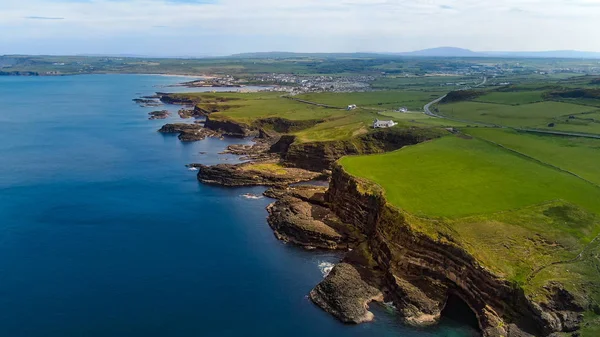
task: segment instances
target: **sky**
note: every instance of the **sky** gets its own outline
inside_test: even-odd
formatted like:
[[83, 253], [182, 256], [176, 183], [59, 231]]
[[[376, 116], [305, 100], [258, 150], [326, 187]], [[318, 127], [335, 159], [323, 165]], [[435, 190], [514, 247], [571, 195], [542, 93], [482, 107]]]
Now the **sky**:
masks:
[[471, 49], [477, 51], [523, 51], [568, 50], [600, 51], [600, 39], [596, 36], [600, 29], [600, 0], [127, 0], [0, 0], [0, 54], [123, 54], [157, 56], [213, 56], [247, 52], [283, 51], [298, 52], [402, 52], [442, 46], [451, 46]]

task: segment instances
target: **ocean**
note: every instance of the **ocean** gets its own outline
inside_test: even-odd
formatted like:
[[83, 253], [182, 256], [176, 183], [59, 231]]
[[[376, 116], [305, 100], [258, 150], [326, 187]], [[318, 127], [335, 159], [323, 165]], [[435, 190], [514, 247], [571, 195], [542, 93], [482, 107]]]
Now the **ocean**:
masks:
[[281, 336], [346, 336], [463, 337], [473, 335], [473, 329], [447, 318], [436, 328], [416, 329], [403, 326], [392, 310], [378, 304], [371, 305], [377, 319], [372, 323], [355, 326], [343, 325], [311, 303], [306, 294], [323, 278], [323, 270], [341, 258], [335, 253], [306, 251], [277, 241], [265, 221], [268, 199], [245, 199], [244, 193], [261, 194], [264, 188], [220, 188], [198, 184], [195, 173], [184, 166], [189, 163], [217, 164], [238, 162], [237, 157], [218, 154], [228, 145], [243, 141], [239, 139], [213, 139], [185, 144], [172, 135], [163, 135], [156, 132], [166, 122], [180, 121], [175, 106], [167, 106], [175, 114], [166, 121], [148, 119], [148, 112], [164, 108], [140, 108], [131, 99], [159, 91], [177, 91], [185, 88], [167, 87], [183, 80], [177, 77], [141, 75], [84, 75], [65, 77], [0, 77], [0, 336], [31, 337], [108, 336], [112, 337]]

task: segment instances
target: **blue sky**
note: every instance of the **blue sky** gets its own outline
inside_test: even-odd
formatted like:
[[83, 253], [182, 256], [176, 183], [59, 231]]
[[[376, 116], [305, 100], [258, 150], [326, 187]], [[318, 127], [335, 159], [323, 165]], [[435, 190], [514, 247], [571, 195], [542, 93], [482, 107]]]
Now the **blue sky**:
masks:
[[600, 51], [600, 41], [594, 32], [600, 31], [600, 0], [497, 0], [493, 1], [471, 0], [0, 0], [0, 54], [132, 54], [166, 56], [226, 55], [231, 53], [265, 51], [326, 52], [400, 52], [440, 46], [456, 46], [480, 51], [551, 50], [568, 49]]

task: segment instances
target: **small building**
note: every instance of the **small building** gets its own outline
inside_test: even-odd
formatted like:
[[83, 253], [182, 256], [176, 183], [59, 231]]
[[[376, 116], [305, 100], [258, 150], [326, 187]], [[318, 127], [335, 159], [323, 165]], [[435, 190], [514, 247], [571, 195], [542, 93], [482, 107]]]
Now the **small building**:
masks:
[[402, 113], [406, 113], [408, 112], [408, 108], [406, 107], [402, 107], [397, 110], [397, 111]]
[[397, 123], [391, 120], [387, 121], [381, 121], [377, 119], [376, 119], [373, 124], [373, 128], [389, 128], [394, 126], [398, 124]]
[[353, 104], [352, 105], [348, 105], [347, 110], [348, 111], [355, 110], [357, 107], [357, 105]]

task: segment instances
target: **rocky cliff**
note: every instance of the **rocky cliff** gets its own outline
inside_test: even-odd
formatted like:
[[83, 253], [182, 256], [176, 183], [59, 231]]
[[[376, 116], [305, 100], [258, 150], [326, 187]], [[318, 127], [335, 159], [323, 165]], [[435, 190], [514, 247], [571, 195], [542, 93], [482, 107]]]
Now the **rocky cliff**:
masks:
[[[339, 166], [335, 166], [329, 189], [325, 197], [331, 208], [342, 221], [361, 230], [367, 236], [368, 252], [382, 273], [381, 282], [386, 298], [392, 301], [407, 323], [418, 325], [434, 324], [438, 321], [449, 297], [455, 296], [463, 300], [476, 315], [483, 335], [487, 337], [514, 336], [547, 336], [560, 332], [571, 332], [577, 330], [583, 310], [559, 284], [545, 302], [539, 304], [527, 297], [519, 287], [490, 272], [448, 236], [440, 234], [436, 237], [422, 232], [411, 224], [411, 217], [387, 203], [378, 187], [349, 175]], [[331, 308], [337, 301], [344, 300], [332, 295], [337, 292], [333, 289], [328, 296], [321, 296], [316, 304], [338, 316]]]
[[279, 166], [278, 161], [262, 161], [260, 162], [252, 162], [240, 164], [221, 164], [212, 166], [208, 166], [200, 164], [191, 164], [188, 166], [198, 168], [198, 174], [197, 176], [199, 181], [206, 184], [226, 186], [230, 187], [239, 186], [282, 186], [315, 179], [321, 176], [321, 174], [297, 168], [290, 168]]
[[207, 116], [204, 126], [208, 129], [233, 137], [255, 137], [259, 135], [259, 130], [248, 125], [241, 123], [225, 120], [218, 120]]
[[335, 161], [346, 155], [369, 154], [396, 150], [408, 145], [414, 145], [432, 139], [439, 137], [443, 134], [443, 131], [438, 129], [408, 128], [391, 128], [393, 129], [381, 130], [350, 139], [345, 140], [318, 142], [298, 142], [294, 136], [284, 136], [270, 149], [275, 152], [280, 152], [288, 164], [298, 167], [311, 170], [320, 171], [330, 168]]

